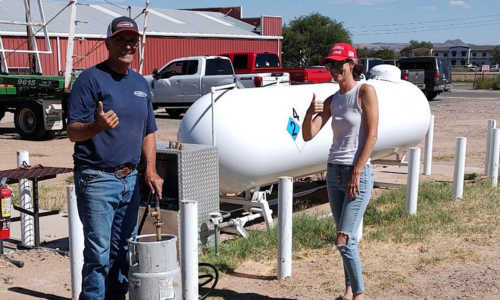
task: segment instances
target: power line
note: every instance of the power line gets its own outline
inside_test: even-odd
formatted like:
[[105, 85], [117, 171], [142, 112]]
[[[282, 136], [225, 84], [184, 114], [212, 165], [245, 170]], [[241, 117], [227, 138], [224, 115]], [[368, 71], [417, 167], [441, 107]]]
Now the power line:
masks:
[[[356, 33], [367, 33], [395, 31], [404, 30], [417, 29], [421, 30], [427, 28], [431, 28], [436, 29], [435, 25], [431, 26], [416, 27], [400, 28], [383, 29], [375, 30], [367, 30], [359, 31]], [[471, 27], [475, 27], [483, 25], [488, 25], [493, 23], [488, 23], [494, 20], [490, 20], [488, 21], [464, 22], [459, 24], [448, 24], [438, 25], [442, 28], [443, 27], [455, 26], [460, 25], [479, 24], [475, 26], [468, 26]], [[357, 32], [352, 32], [354, 34]], [[492, 24], [496, 24], [498, 23], [494, 23]], [[464, 27], [460, 27], [458, 28], [462, 28]]]
[[115, 4], [107, 0], [104, 0], [105, 2], [116, 7], [117, 7], [121, 9], [128, 10], [128, 9]]
[[424, 21], [405, 23], [386, 24], [380, 25], [369, 25], [359, 26], [347, 27], [347, 29], [362, 28], [384, 27], [395, 26], [401, 26], [423, 24], [433, 23], [437, 23], [453, 21], [461, 21], [465, 20], [482, 18], [482, 19], [491, 17], [500, 16], [500, 14], [492, 14], [494, 15], [489, 15], [473, 17], [462, 18], [448, 19], [444, 20], [428, 21]]
[[[355, 34], [360, 36], [371, 35], [382, 35], [391, 34], [412, 33], [416, 32], [437, 31], [463, 28], [480, 27], [485, 26], [496, 25], [500, 24], [500, 22], [496, 22], [498, 23], [492, 23], [485, 25], [480, 25], [464, 26], [460, 26], [448, 28], [436, 28], [423, 30], [421, 29], [416, 30], [404, 31], [397, 32], [396, 30], [400, 30], [399, 29], [395, 29], [391, 31], [384, 32], [378, 33], [367, 33]], [[402, 30], [407, 30], [405, 29], [400, 29]], [[356, 33], [351, 33], [354, 34]]]

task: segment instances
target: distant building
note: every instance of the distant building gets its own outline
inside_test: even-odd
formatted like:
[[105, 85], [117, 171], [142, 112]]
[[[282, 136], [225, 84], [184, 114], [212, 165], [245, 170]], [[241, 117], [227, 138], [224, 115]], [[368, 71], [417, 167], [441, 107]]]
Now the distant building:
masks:
[[432, 50], [432, 55], [437, 57], [444, 58], [448, 59], [452, 68], [462, 68], [469, 64], [480, 66], [485, 65], [489, 65], [493, 64], [494, 60], [492, 53], [493, 49], [498, 46], [454, 46], [452, 47], [444, 47], [436, 48]]

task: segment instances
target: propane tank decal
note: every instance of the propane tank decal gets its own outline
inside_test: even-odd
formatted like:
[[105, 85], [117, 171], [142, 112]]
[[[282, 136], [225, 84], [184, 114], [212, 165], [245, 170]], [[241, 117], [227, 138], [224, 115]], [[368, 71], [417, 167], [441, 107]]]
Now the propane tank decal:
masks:
[[160, 298], [161, 299], [174, 299], [175, 297], [174, 289], [173, 284], [174, 286], [173, 278], [168, 278], [164, 279], [159, 279], [158, 284], [159, 282]]
[[303, 113], [298, 113], [296, 109], [294, 107], [290, 107], [290, 115], [288, 121], [287, 128], [287, 132], [289, 133], [293, 140], [299, 152], [301, 152], [305, 145], [305, 142], [302, 137], [301, 130], [301, 125], [303, 121], [304, 115]]

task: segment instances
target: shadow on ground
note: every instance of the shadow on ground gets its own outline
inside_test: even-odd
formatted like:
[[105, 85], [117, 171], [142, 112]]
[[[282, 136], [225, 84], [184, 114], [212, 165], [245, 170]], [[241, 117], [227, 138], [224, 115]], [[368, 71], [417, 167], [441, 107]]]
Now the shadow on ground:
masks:
[[12, 287], [7, 290], [16, 293], [33, 297], [33, 299], [38, 299], [57, 300], [68, 300], [69, 298], [62, 297], [57, 295], [44, 293], [32, 290], [19, 287]]
[[[234, 291], [230, 290], [219, 290], [215, 289], [209, 296], [210, 297], [220, 297], [225, 300], [232, 300], [230, 299], [239, 300], [286, 300], [293, 300], [293, 298], [285, 298], [277, 297], [279, 298], [265, 296], [255, 293], [238, 293]], [[208, 292], [208, 289], [201, 289], [200, 291], [200, 295], [203, 295]]]

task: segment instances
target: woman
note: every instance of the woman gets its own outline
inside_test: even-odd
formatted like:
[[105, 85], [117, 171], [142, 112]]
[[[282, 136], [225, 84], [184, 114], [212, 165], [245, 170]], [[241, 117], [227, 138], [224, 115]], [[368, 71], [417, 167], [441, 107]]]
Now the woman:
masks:
[[308, 142], [315, 136], [331, 117], [334, 136], [328, 159], [327, 174], [327, 186], [330, 205], [337, 229], [337, 234], [335, 243], [343, 259], [346, 289], [345, 294], [336, 299], [349, 299], [358, 300], [363, 299], [364, 287], [356, 235], [372, 193], [373, 181], [373, 173], [370, 163], [370, 156], [377, 140], [378, 122], [378, 101], [374, 88], [370, 85], [358, 82], [354, 79], [361, 75], [362, 66], [358, 64], [356, 51], [350, 44], [338, 43], [333, 46], [328, 56], [322, 59], [321, 63], [329, 70], [333, 78], [340, 85], [340, 90], [323, 102], [317, 102], [314, 95], [310, 106], [306, 114], [303, 124], [303, 139]]

